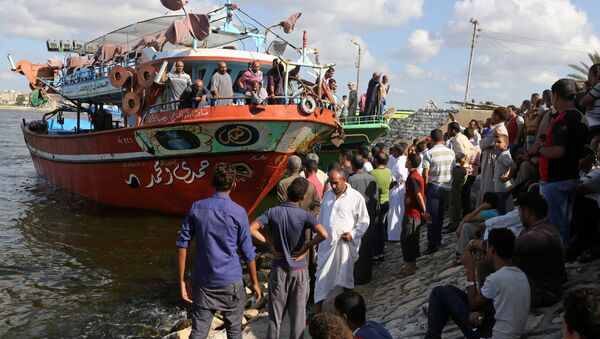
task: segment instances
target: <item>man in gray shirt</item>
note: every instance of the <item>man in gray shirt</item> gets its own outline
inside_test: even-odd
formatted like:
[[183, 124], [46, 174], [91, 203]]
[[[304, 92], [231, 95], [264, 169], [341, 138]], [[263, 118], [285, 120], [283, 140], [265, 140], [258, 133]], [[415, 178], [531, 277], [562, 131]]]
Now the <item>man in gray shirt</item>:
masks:
[[227, 66], [224, 61], [219, 62], [218, 71], [213, 75], [211, 80], [210, 89], [212, 93], [214, 99], [216, 99], [215, 106], [227, 106], [232, 105], [233, 101], [232, 99], [220, 99], [223, 98], [231, 98], [234, 96], [232, 82], [231, 78], [227, 71]]
[[[184, 70], [184, 63], [181, 61], [177, 61], [175, 64], [175, 70], [168, 73], [165, 83], [166, 87], [165, 96], [165, 102], [171, 102], [180, 100], [181, 95], [187, 87], [192, 84], [191, 78]], [[171, 106], [177, 107], [177, 103]]]

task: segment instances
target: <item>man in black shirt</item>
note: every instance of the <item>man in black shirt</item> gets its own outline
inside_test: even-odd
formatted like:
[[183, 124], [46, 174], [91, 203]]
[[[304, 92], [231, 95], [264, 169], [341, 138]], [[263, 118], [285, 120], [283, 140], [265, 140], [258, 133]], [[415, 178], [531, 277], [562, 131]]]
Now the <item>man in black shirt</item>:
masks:
[[574, 81], [569, 79], [561, 79], [552, 85], [552, 102], [559, 114], [548, 129], [545, 140], [545, 144], [537, 147], [537, 152], [541, 155], [540, 162], [540, 193], [546, 200], [548, 204], [548, 215], [551, 222], [556, 225], [561, 235], [565, 249], [570, 248], [570, 222], [572, 209], [578, 187], [579, 171], [578, 164], [582, 154], [583, 147], [588, 139], [588, 127], [583, 121], [584, 117], [575, 107], [574, 100], [576, 89]]

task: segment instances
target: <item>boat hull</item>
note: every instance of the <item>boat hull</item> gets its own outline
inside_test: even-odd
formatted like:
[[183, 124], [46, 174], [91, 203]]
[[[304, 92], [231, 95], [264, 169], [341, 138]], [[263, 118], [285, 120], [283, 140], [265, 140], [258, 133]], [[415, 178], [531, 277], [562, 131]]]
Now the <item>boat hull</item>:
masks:
[[232, 163], [238, 172], [239, 182], [231, 197], [250, 213], [277, 183], [285, 171], [288, 157], [294, 153], [305, 153], [332, 133], [335, 121], [333, 112], [323, 110], [306, 116], [294, 105], [273, 105], [263, 107], [260, 112], [247, 106], [212, 107], [163, 112], [145, 118], [146, 123], [141, 126], [94, 133], [59, 136], [31, 133], [24, 124], [22, 130], [38, 174], [63, 189], [91, 200], [121, 207], [146, 209], [184, 215], [195, 201], [208, 197], [213, 193], [211, 185], [214, 168], [219, 163]]

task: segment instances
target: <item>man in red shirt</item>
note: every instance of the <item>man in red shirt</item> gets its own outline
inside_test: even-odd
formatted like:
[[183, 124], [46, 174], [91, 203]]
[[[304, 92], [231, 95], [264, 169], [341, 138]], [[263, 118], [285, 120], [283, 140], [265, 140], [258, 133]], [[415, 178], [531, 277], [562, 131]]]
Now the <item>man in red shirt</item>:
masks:
[[405, 200], [405, 209], [401, 237], [401, 245], [403, 257], [405, 264], [401, 271], [403, 275], [413, 274], [417, 268], [416, 263], [416, 259], [419, 254], [419, 236], [420, 226], [423, 224], [422, 217], [427, 215], [426, 210], [424, 181], [417, 169], [421, 163], [421, 159], [419, 155], [412, 153], [407, 155], [406, 167], [409, 171], [405, 186], [406, 187]]
[[570, 234], [569, 229], [572, 209], [578, 187], [579, 171], [578, 163], [584, 146], [588, 139], [588, 126], [583, 122], [584, 116], [575, 108], [574, 97], [577, 92], [574, 81], [569, 79], [561, 79], [552, 85], [552, 104], [559, 113], [549, 128], [546, 136], [544, 145], [536, 145], [537, 151], [541, 156], [540, 161], [540, 192], [548, 204], [548, 215], [551, 222], [556, 225], [561, 235], [565, 249], [569, 249], [570, 241]]

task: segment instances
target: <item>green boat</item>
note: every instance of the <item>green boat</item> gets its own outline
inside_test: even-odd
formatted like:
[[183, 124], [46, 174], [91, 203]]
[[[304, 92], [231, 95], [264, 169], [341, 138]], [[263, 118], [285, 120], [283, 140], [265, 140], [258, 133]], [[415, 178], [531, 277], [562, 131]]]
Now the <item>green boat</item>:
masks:
[[329, 163], [338, 160], [338, 156], [341, 149], [349, 149], [356, 150], [362, 146], [372, 144], [377, 139], [388, 134], [390, 130], [389, 123], [385, 117], [381, 115], [373, 116], [358, 116], [354, 117], [340, 118], [341, 123], [345, 134], [345, 140], [341, 145], [337, 146], [330, 141], [325, 142], [319, 145], [315, 150], [319, 157], [320, 166], [325, 170]]

